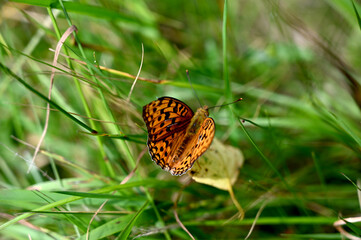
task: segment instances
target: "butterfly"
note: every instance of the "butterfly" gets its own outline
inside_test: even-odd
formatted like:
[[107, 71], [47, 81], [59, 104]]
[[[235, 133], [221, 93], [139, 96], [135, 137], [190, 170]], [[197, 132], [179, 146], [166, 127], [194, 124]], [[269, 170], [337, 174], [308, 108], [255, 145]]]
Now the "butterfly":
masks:
[[149, 152], [153, 161], [164, 170], [168, 171], [173, 175], [179, 176], [185, 174], [193, 165], [196, 160], [208, 149], [211, 144], [215, 134], [215, 124], [213, 119], [209, 117], [208, 109], [207, 105], [198, 109], [195, 114], [183, 101], [170, 97], [162, 97], [151, 102], [143, 107], [143, 118], [148, 131], [148, 139], [147, 143]]

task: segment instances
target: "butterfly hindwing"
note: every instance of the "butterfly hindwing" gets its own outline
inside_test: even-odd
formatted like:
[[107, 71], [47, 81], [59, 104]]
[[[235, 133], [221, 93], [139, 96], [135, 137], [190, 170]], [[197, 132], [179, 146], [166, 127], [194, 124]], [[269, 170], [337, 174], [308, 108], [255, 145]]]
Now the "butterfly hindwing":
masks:
[[160, 140], [154, 141], [149, 138], [147, 143], [149, 152], [153, 161], [163, 169], [165, 170], [169, 170], [170, 168], [168, 159], [170, 158], [172, 150], [177, 143], [177, 139], [181, 139], [185, 134], [185, 130], [182, 131], [176, 132], [175, 132], [168, 136]]
[[181, 156], [179, 162], [171, 167], [170, 171], [172, 175], [181, 175], [188, 171], [192, 167], [194, 163], [208, 148], [211, 144], [215, 134], [215, 124], [213, 118], [207, 117], [203, 122], [201, 126], [199, 131], [190, 143]]

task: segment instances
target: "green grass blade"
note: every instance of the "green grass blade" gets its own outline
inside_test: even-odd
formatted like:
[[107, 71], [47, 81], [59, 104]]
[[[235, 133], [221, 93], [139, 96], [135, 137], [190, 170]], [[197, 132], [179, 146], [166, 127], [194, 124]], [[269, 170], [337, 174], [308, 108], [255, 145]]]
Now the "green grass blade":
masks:
[[351, 0], [353, 8], [355, 12], [357, 19], [360, 30], [361, 30], [361, 19], [358, 11], [353, 0]]
[[359, 228], [354, 224], [341, 217], [341, 219], [345, 222], [346, 226], [350, 228], [355, 235], [356, 233], [356, 236], [361, 237], [361, 229]]
[[223, 77], [224, 85], [225, 97], [226, 95], [228, 101], [230, 101], [232, 96], [231, 92], [229, 76], [228, 69], [227, 47], [227, 23], [228, 5], [227, 0], [224, 0], [223, 11], [223, 16], [222, 35], [222, 40], [223, 60]]
[[330, 240], [338, 240], [343, 239], [341, 234], [336, 234], [329, 233], [331, 234], [281, 234], [281, 236], [287, 239], [313, 239]]
[[128, 239], [129, 235], [130, 234], [133, 227], [138, 218], [146, 208], [148, 206], [149, 202], [147, 201], [142, 207], [134, 216], [131, 220], [132, 221], [129, 221], [127, 225], [122, 232], [116, 239], [124, 240]]
[[[135, 214], [127, 214], [129, 215], [119, 217], [111, 220], [94, 229], [89, 232], [89, 239], [102, 239], [119, 232], [126, 228], [127, 224], [134, 218]], [[81, 240], [85, 240], [86, 238], [86, 233], [79, 238], [77, 239]]]
[[259, 154], [261, 157], [265, 162], [280, 179], [284, 185], [285, 185], [286, 189], [290, 190], [290, 188], [289, 186], [281, 174], [275, 167], [272, 163], [263, 153], [258, 147], [246, 129], [243, 124], [241, 120], [239, 120], [240, 125], [242, 129], [246, 135], [248, 139], [253, 146]]

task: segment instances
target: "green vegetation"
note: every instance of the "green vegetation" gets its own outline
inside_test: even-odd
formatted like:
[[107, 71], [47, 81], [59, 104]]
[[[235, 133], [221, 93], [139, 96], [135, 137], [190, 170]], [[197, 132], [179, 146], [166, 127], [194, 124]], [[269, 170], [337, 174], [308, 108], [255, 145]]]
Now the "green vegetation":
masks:
[[[89, 239], [190, 239], [181, 222], [195, 239], [244, 239], [250, 233], [249, 239], [344, 239], [333, 225], [337, 220], [345, 220], [344, 231], [361, 237], [361, 223], [351, 217], [360, 216], [361, 158], [361, 60], [360, 1], [347, 0], [301, 1], [235, 1], [156, 1], [152, 0], [98, 1], [17, 0], [0, 2], [0, 127], [0, 239], [86, 239], [89, 232]], [[188, 68], [194, 89], [203, 105], [212, 106], [232, 101], [242, 97], [242, 101], [228, 107], [211, 109], [210, 114], [216, 123], [216, 137], [223, 142], [238, 148], [243, 152], [245, 162], [233, 187], [235, 198], [246, 212], [243, 220], [239, 218], [237, 205], [228, 192], [189, 180], [190, 176], [175, 177], [162, 170], [152, 161], [146, 150], [147, 133], [142, 117], [142, 107], [160, 96], [171, 96], [182, 100], [195, 110], [200, 106], [185, 74]], [[72, 24], [78, 29], [64, 43], [53, 69], [54, 51], [61, 37]], [[32, 159], [47, 122], [48, 127], [34, 164]], [[56, 71], [50, 101], [48, 96], [52, 69]], [[139, 71], [139, 77], [131, 93], [131, 87]], [[51, 110], [47, 121], [47, 102]]]

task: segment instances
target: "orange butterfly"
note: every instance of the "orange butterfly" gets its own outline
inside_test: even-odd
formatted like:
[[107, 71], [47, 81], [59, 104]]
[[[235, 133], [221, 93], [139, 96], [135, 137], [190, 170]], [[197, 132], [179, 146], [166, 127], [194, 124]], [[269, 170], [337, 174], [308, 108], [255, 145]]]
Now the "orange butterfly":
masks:
[[195, 161], [208, 149], [211, 144], [215, 134], [215, 124], [213, 119], [209, 117], [208, 109], [207, 105], [198, 109], [195, 114], [186, 104], [181, 101], [171, 97], [162, 97], [157, 100], [150, 103], [143, 107], [143, 118], [146, 124], [148, 132], [148, 140], [147, 144], [152, 160], [163, 169], [170, 172], [173, 175], [182, 175], [192, 168]]

